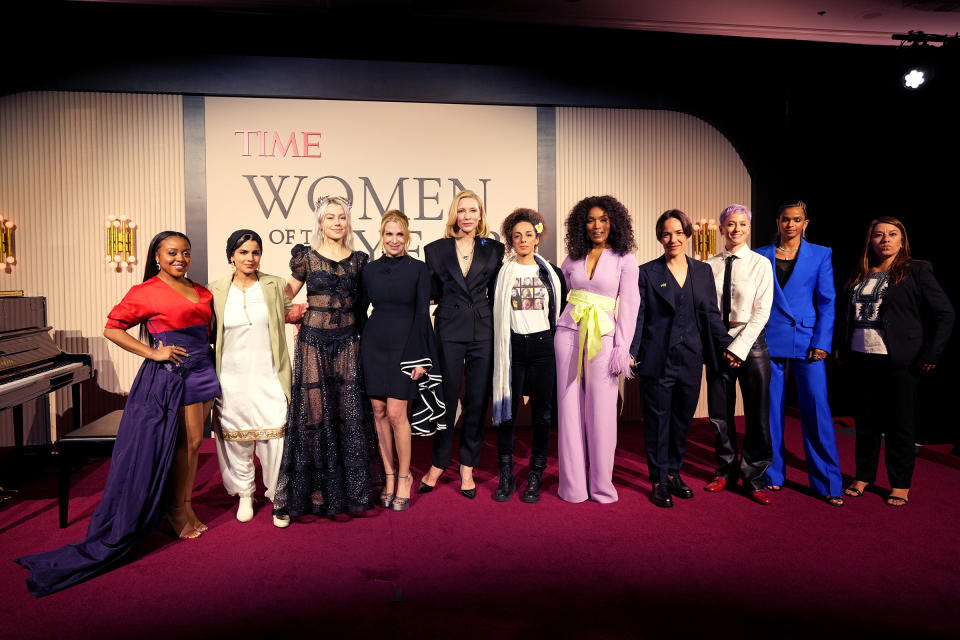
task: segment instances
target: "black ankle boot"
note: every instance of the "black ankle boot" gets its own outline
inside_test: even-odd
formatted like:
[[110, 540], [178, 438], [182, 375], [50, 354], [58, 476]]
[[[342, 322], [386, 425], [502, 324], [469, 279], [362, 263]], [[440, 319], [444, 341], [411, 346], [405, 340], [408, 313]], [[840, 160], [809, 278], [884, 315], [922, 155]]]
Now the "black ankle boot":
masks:
[[539, 501], [541, 495], [540, 484], [542, 479], [542, 475], [546, 467], [546, 459], [533, 459], [531, 462], [528, 477], [528, 482], [520, 499], [526, 503], [535, 503]]
[[499, 484], [493, 495], [493, 499], [498, 502], [506, 502], [516, 490], [516, 484], [513, 472], [513, 455], [503, 455], [498, 457], [499, 471]]

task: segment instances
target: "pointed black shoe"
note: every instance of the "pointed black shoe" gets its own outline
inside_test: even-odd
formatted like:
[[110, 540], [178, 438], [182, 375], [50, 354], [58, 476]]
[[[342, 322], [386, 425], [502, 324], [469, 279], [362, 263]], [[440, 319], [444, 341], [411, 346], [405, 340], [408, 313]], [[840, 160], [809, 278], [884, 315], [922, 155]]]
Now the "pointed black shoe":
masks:
[[499, 483], [497, 488], [493, 494], [493, 499], [498, 502], [504, 502], [508, 500], [516, 490], [516, 483], [513, 471], [513, 455], [498, 456], [499, 472]]
[[474, 488], [466, 489], [462, 488], [463, 478], [462, 473], [462, 469], [463, 465], [461, 465], [459, 470], [461, 481], [461, 487], [460, 491], [463, 496], [469, 499], [474, 499], [476, 496], [476, 485]]
[[[424, 494], [428, 493], [432, 491], [436, 488], [436, 484], [434, 485], [430, 485], [424, 482], [423, 478], [429, 473], [429, 469], [427, 473], [422, 477], [415, 492], [419, 494]], [[438, 485], [440, 478], [446, 470], [446, 467], [441, 470], [441, 473], [436, 480]]]

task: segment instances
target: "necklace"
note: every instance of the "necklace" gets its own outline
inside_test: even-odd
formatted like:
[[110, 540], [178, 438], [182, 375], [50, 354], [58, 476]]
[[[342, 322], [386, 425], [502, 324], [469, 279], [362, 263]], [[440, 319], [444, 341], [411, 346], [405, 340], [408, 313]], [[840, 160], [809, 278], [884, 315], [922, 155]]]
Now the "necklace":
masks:
[[459, 254], [464, 262], [467, 262], [473, 254], [474, 250], [474, 245], [471, 241], [470, 249], [465, 255], [460, 248], [460, 243], [456, 242], [458, 254]]
[[797, 252], [799, 248], [799, 247], [795, 249], [788, 249], [781, 247], [783, 246], [779, 246], [778, 245], [777, 250], [783, 252], [783, 253], [792, 254]]

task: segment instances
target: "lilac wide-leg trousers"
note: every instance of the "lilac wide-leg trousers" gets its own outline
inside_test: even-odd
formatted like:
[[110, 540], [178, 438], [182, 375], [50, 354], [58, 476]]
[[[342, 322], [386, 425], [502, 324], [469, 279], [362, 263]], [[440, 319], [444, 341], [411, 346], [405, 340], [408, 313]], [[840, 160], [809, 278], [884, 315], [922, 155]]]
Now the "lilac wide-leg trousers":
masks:
[[578, 350], [578, 332], [564, 327], [557, 327], [554, 341], [557, 370], [559, 497], [568, 502], [582, 502], [590, 498], [600, 503], [612, 503], [619, 499], [612, 481], [617, 435], [617, 413], [618, 377], [609, 373], [609, 362], [613, 347], [613, 335], [603, 336], [602, 349], [591, 361], [584, 355], [581, 379], [577, 380], [578, 359], [581, 355]]

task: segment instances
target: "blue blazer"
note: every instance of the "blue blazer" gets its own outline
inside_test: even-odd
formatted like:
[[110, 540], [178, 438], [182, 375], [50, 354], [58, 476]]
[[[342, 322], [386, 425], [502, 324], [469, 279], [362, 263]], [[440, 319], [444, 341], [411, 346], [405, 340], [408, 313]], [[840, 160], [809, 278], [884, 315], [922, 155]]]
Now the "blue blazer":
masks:
[[[667, 278], [674, 278], [666, 264], [666, 259], [662, 256], [639, 267], [640, 304], [634, 337], [629, 351], [636, 362], [635, 372], [640, 376], [661, 377], [666, 365], [670, 335], [674, 320], [675, 304], [672, 294], [664, 284]], [[722, 360], [722, 354], [731, 341], [723, 324], [717, 301], [717, 290], [711, 267], [703, 262], [687, 257], [688, 275], [693, 292], [697, 328], [701, 338], [703, 359], [711, 372], [719, 370]]]
[[776, 245], [768, 245], [755, 250], [768, 258], [774, 270], [774, 293], [772, 310], [766, 328], [766, 340], [771, 358], [806, 358], [809, 350], [816, 348], [831, 353], [835, 311], [835, 292], [832, 263], [832, 250], [828, 247], [812, 244], [802, 240], [797, 253], [797, 262], [785, 288], [781, 288], [776, 275]]

